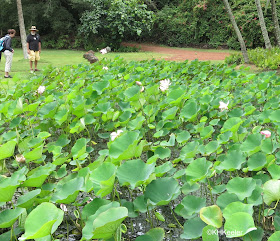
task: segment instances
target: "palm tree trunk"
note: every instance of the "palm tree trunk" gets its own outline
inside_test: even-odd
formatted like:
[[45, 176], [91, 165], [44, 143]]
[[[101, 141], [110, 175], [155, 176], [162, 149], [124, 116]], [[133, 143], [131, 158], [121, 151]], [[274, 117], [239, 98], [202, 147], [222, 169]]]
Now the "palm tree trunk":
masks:
[[265, 44], [266, 49], [270, 49], [272, 48], [271, 44], [266, 27], [265, 23], [262, 9], [261, 5], [260, 0], [255, 0], [256, 5], [258, 13], [259, 20], [262, 33]]
[[273, 21], [274, 25], [275, 34], [277, 42], [277, 44], [280, 48], [280, 31], [278, 19], [277, 14], [277, 12], [275, 0], [271, 0], [272, 16]]
[[228, 0], [223, 0], [224, 3], [231, 22], [233, 26], [235, 31], [238, 38], [238, 40], [240, 44], [242, 54], [243, 54], [244, 61], [247, 65], [249, 63], [249, 59], [247, 51], [246, 46], [241, 33], [238, 27], [230, 7]]
[[26, 34], [24, 20], [22, 8], [22, 5], [21, 0], [17, 0], [18, 19], [19, 22], [20, 32], [22, 46], [24, 58], [27, 59], [28, 57], [26, 43]]

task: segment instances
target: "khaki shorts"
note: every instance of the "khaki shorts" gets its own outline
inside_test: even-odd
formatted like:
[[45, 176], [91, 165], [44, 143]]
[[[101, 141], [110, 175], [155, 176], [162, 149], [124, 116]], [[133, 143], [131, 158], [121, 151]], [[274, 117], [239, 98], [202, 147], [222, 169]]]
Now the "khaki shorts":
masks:
[[39, 51], [36, 51], [30, 50], [29, 59], [30, 61], [34, 62], [35, 60], [37, 61], [41, 60], [40, 59]]

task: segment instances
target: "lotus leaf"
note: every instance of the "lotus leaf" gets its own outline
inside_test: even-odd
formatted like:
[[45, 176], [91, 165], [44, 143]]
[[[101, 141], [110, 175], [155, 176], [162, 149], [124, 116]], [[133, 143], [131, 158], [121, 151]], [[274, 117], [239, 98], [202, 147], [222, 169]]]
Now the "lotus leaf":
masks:
[[11, 227], [18, 218], [25, 210], [24, 208], [17, 208], [13, 209], [7, 209], [1, 212], [0, 213], [0, 228], [7, 228]]
[[155, 169], [155, 163], [148, 165], [150, 164], [145, 164], [142, 160], [136, 159], [137, 160], [132, 160], [124, 162], [118, 169], [116, 174], [119, 180], [121, 186], [128, 185], [130, 185], [132, 189], [144, 183], [154, 171]]
[[145, 234], [140, 236], [135, 239], [135, 241], [162, 241], [164, 239], [165, 235], [164, 230], [161, 228], [155, 228], [151, 229], [146, 233]]
[[277, 201], [280, 200], [280, 180], [268, 180], [263, 186], [263, 196], [264, 202], [268, 205], [270, 205], [273, 201]]
[[172, 200], [176, 199], [180, 193], [180, 187], [178, 183], [174, 178], [166, 177], [154, 180], [149, 184], [147, 186], [144, 195], [147, 200], [153, 205], [165, 205], [169, 203]]
[[241, 201], [245, 199], [246, 197], [250, 197], [256, 186], [256, 182], [255, 180], [251, 178], [247, 178], [235, 177], [230, 180], [227, 185], [227, 189], [229, 193], [233, 193], [236, 194]]
[[200, 211], [200, 216], [201, 220], [205, 222], [207, 224], [216, 227], [216, 228], [220, 228], [222, 226], [223, 216], [221, 209], [216, 205], [212, 205], [212, 206], [203, 207]]
[[195, 218], [187, 220], [184, 225], [184, 232], [185, 233], [181, 234], [180, 238], [185, 239], [197, 239], [202, 236], [202, 233], [203, 229], [206, 225], [199, 217], [195, 217]]
[[195, 159], [194, 161], [190, 163], [186, 169], [186, 171], [187, 179], [188, 179], [194, 182], [200, 181], [204, 179], [208, 176], [210, 175], [210, 168], [212, 165], [212, 163], [208, 161], [207, 162], [205, 158], [198, 158], [200, 159]]

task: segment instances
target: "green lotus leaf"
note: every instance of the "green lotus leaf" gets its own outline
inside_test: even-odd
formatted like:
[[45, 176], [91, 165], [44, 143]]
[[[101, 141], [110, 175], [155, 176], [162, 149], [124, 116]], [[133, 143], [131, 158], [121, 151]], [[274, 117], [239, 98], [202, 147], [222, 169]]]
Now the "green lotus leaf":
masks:
[[180, 235], [180, 238], [185, 239], [197, 239], [202, 236], [202, 233], [203, 229], [206, 225], [199, 217], [195, 217], [195, 218], [187, 220], [184, 225], [184, 230], [183, 234]]
[[10, 157], [14, 154], [14, 150], [17, 142], [13, 140], [12, 140], [0, 146], [0, 160]]
[[101, 212], [96, 211], [98, 212], [96, 214], [89, 217], [84, 228], [83, 227], [82, 233], [83, 235], [82, 240], [97, 239], [108, 239], [112, 237], [115, 233], [124, 219], [128, 216], [128, 212], [127, 208], [123, 207], [113, 207]]
[[149, 184], [147, 186], [144, 195], [147, 200], [153, 205], [165, 205], [169, 203], [172, 200], [176, 199], [180, 193], [180, 187], [178, 183], [174, 178], [166, 177], [154, 180]]
[[214, 227], [210, 225], [208, 225], [204, 227], [202, 231], [202, 240], [205, 241], [219, 241], [219, 239], [218, 230]]
[[109, 147], [109, 155], [112, 159], [121, 160], [130, 159], [134, 157], [136, 152], [139, 134], [140, 133], [136, 132], [132, 131], [133, 132], [127, 132], [118, 137], [113, 141]]
[[257, 230], [254, 230], [246, 234], [243, 238], [244, 241], [261, 241], [263, 240], [264, 230], [258, 227]]
[[55, 115], [58, 104], [56, 101], [52, 101], [54, 102], [47, 103], [42, 106], [38, 111], [38, 114], [42, 119], [51, 118]]
[[141, 87], [140, 89], [139, 86], [135, 85], [136, 86], [133, 86], [129, 88], [126, 89], [123, 94], [126, 96], [128, 101], [134, 101], [139, 99], [139, 95]]
[[237, 117], [231, 117], [233, 118], [229, 118], [224, 124], [221, 130], [221, 133], [224, 133], [230, 131], [233, 133], [236, 133], [239, 127], [243, 122], [243, 120], [241, 118]]
[[280, 180], [268, 180], [263, 186], [263, 196], [264, 202], [268, 205], [269, 205], [274, 201], [280, 200]]
[[207, 224], [213, 226], [217, 228], [220, 228], [222, 225], [223, 219], [223, 215], [221, 210], [217, 205], [213, 205], [211, 206], [203, 207], [200, 211], [200, 216], [201, 220], [205, 222]]
[[67, 120], [69, 111], [66, 109], [61, 109], [63, 110], [59, 110], [54, 116], [55, 121], [59, 124], [57, 125], [62, 125], [62, 123], [63, 123]]
[[162, 119], [165, 120], [173, 120], [175, 117], [178, 110], [178, 107], [173, 107], [167, 110], [162, 113]]
[[216, 167], [217, 170], [220, 170], [233, 171], [241, 169], [241, 165], [246, 161], [246, 159], [242, 152], [238, 150], [229, 150], [225, 157], [225, 159], [221, 162], [219, 166]]
[[240, 237], [241, 237], [252, 231], [257, 229], [254, 224], [254, 222], [253, 218], [250, 214], [243, 212], [238, 212], [233, 214], [227, 218], [225, 223], [224, 226], [225, 233], [227, 238]]
[[176, 105], [181, 102], [181, 101], [184, 96], [186, 90], [185, 90], [181, 88], [177, 88], [179, 89], [171, 90], [167, 97], [167, 102], [171, 104], [169, 105]]
[[132, 189], [144, 183], [150, 176], [154, 171], [155, 169], [155, 163], [151, 164], [147, 164], [141, 160], [137, 159], [133, 160], [132, 160], [124, 162], [118, 169], [116, 174], [119, 180], [121, 186], [126, 186], [130, 185]]
[[180, 118], [184, 118], [183, 119], [191, 121], [192, 120], [195, 118], [200, 108], [197, 104], [197, 102], [190, 100], [186, 102], [182, 109], [180, 113]]
[[185, 130], [183, 130], [179, 132], [176, 137], [177, 142], [183, 144], [187, 142], [190, 138], [191, 136], [189, 132]]
[[272, 112], [271, 112], [269, 116], [269, 118], [271, 121], [280, 122], [280, 110], [276, 110]]
[[225, 219], [229, 219], [231, 215], [238, 212], [242, 212], [250, 214], [252, 217], [253, 213], [253, 205], [251, 204], [245, 204], [241, 202], [232, 202], [225, 207], [223, 211], [223, 215]]
[[241, 201], [248, 197], [252, 195], [252, 193], [256, 186], [256, 181], [252, 178], [247, 178], [235, 177], [228, 182], [227, 187], [228, 192], [236, 194]]
[[17, 205], [16, 206], [24, 208], [28, 208], [32, 206], [33, 206], [35, 198], [41, 193], [41, 189], [36, 189], [34, 190], [29, 192], [19, 197], [17, 201]]
[[162, 177], [163, 175], [171, 170], [172, 170], [173, 166], [171, 162], [165, 162], [164, 164], [160, 165], [155, 168], [155, 173], [157, 177]]
[[185, 219], [191, 218], [193, 215], [199, 213], [200, 210], [206, 206], [206, 200], [207, 199], [198, 197], [191, 195], [186, 195], [188, 196], [184, 197], [180, 204], [179, 203], [175, 209], [175, 211], [176, 213], [181, 216]]
[[200, 133], [201, 140], [203, 140], [211, 137], [213, 132], [215, 131], [213, 127], [211, 126], [206, 126], [208, 127], [204, 127]]
[[161, 241], [163, 240], [165, 236], [164, 229], [162, 228], [153, 228], [151, 229], [146, 233], [145, 234], [140, 236], [135, 239], [135, 241]]
[[55, 170], [56, 166], [55, 165], [51, 163], [48, 163], [44, 166], [39, 166], [39, 167], [34, 169], [27, 174], [28, 178], [27, 179], [22, 185], [22, 186], [31, 187], [41, 187], [44, 182], [51, 172]]
[[1, 212], [0, 213], [0, 228], [8, 228], [12, 226], [18, 218], [25, 210], [24, 208], [17, 208], [13, 209], [7, 209]]
[[262, 193], [263, 191], [261, 187], [257, 185], [255, 188], [255, 189], [250, 197], [247, 198], [248, 205], [249, 204], [253, 204], [251, 205], [257, 206], [263, 203], [262, 197]]
[[181, 150], [180, 154], [180, 158], [183, 160], [187, 158], [192, 158], [196, 156], [198, 147], [199, 147], [199, 145], [198, 141], [192, 141], [194, 142], [190, 142], [185, 145]]
[[205, 158], [198, 158], [200, 159], [195, 159], [194, 161], [190, 163], [186, 169], [186, 171], [187, 179], [188, 179], [194, 182], [200, 181], [210, 175], [210, 168], [212, 165], [212, 163], [208, 161], [207, 162]]
[[212, 154], [212, 153], [216, 152], [219, 147], [219, 145], [218, 141], [212, 141], [208, 143], [205, 147], [205, 154], [208, 155]]
[[95, 198], [94, 200], [89, 203], [85, 205], [82, 211], [82, 218], [83, 220], [87, 220], [90, 216], [95, 214], [95, 213], [101, 206], [109, 204], [111, 202], [108, 200], [99, 198]]
[[99, 96], [100, 95], [101, 95], [103, 91], [107, 89], [110, 85], [110, 82], [107, 80], [102, 81], [94, 82], [92, 85], [93, 90], [95, 90]]
[[127, 125], [130, 130], [137, 130], [142, 128], [142, 126], [146, 119], [141, 115], [130, 121], [129, 121]]
[[58, 188], [54, 193], [51, 199], [52, 202], [59, 203], [69, 204], [75, 201], [80, 189], [81, 191], [84, 184], [84, 178], [80, 177], [77, 178], [75, 178], [69, 181], [63, 185], [58, 187]]
[[11, 201], [15, 191], [16, 191], [17, 187], [21, 184], [22, 180], [23, 182], [26, 178], [26, 176], [25, 176], [28, 171], [27, 167], [24, 167], [19, 170], [13, 173], [13, 174], [11, 177], [5, 178], [0, 179], [0, 202], [6, 202]]
[[276, 241], [280, 240], [280, 231], [278, 231], [274, 233], [269, 237], [268, 241]]
[[219, 135], [218, 137], [218, 141], [220, 144], [224, 144], [228, 143], [229, 139], [232, 137], [233, 133], [230, 131], [226, 131], [228, 132], [225, 132]]
[[25, 232], [20, 238], [20, 240], [35, 239], [41, 238], [54, 233], [63, 220], [64, 213], [61, 209], [57, 208], [54, 204], [45, 202], [43, 203], [42, 203], [30, 212], [26, 219], [24, 226]]
[[258, 171], [262, 169], [266, 163], [266, 158], [265, 154], [261, 153], [263, 152], [259, 152], [254, 154], [248, 159], [248, 170], [251, 171]]
[[73, 158], [73, 160], [77, 159], [82, 160], [85, 158], [84, 155], [86, 152], [86, 148], [87, 140], [85, 138], [82, 138], [78, 139], [72, 148], [71, 151]]
[[271, 164], [273, 165], [270, 165], [267, 169], [274, 180], [275, 179], [279, 179], [280, 177], [280, 166], [276, 164]]
[[233, 202], [239, 201], [239, 199], [236, 194], [232, 193], [225, 192], [218, 196], [216, 203], [222, 210], [229, 204]]
[[156, 155], [158, 155], [160, 159], [164, 159], [170, 157], [171, 153], [171, 150], [170, 149], [166, 147], [164, 148], [160, 146], [157, 148], [156, 147], [155, 154]]
[[191, 184], [187, 182], [188, 183], [185, 183], [182, 187], [182, 191], [184, 195], [186, 195], [190, 193], [191, 192], [197, 191], [200, 187], [201, 186], [197, 183], [195, 183]]
[[93, 184], [93, 189], [95, 193], [95, 195], [103, 197], [109, 194], [113, 190], [117, 168], [114, 164], [107, 162], [105, 162], [94, 170], [92, 172], [90, 175], [90, 179], [92, 180]]
[[261, 149], [262, 135], [259, 133], [254, 134], [248, 135], [247, 139], [243, 142], [242, 147], [241, 146], [242, 151], [249, 152], [255, 152]]

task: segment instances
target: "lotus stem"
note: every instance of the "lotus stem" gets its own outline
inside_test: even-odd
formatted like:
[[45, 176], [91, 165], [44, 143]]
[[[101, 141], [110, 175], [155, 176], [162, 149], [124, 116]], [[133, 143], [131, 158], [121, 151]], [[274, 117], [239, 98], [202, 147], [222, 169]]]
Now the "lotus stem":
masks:
[[176, 217], [174, 212], [171, 206], [170, 207], [171, 211], [174, 218], [178, 224], [183, 230], [184, 228], [177, 218]]
[[207, 178], [208, 185], [207, 186], [209, 190], [212, 204], [214, 204], [214, 202], [212, 192], [212, 187], [211, 187], [209, 178]]

